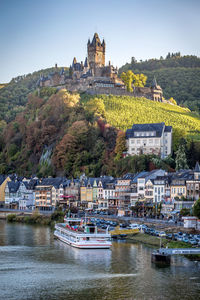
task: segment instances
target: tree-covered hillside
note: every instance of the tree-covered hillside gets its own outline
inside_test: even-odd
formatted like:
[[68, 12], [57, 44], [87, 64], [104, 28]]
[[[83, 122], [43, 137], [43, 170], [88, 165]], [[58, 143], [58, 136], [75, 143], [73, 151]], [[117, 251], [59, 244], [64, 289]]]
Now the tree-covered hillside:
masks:
[[58, 175], [77, 176], [84, 172], [89, 176], [111, 175], [120, 176], [127, 172], [138, 172], [142, 170], [147, 170], [157, 167], [161, 167], [172, 170], [175, 166], [175, 154], [167, 161], [163, 162], [151, 155], [145, 155], [123, 158], [122, 152], [126, 150], [125, 139], [125, 129], [129, 128], [135, 123], [163, 122], [173, 126], [174, 146], [175, 152], [183, 140], [189, 150], [187, 155], [189, 164], [192, 168], [196, 161], [200, 159], [200, 142], [191, 143], [191, 136], [195, 140], [199, 138], [200, 126], [200, 119], [187, 109], [174, 105], [156, 102], [142, 98], [99, 95], [95, 97], [87, 94], [72, 94], [65, 90], [59, 91], [55, 88], [41, 88], [39, 97], [37, 90], [29, 95], [24, 111], [18, 114], [13, 121], [9, 122], [0, 133], [0, 173], [17, 173], [21, 175], [30, 175], [35, 173], [39, 176], [53, 176]]
[[59, 91], [55, 88], [42, 88], [40, 92], [40, 98], [36, 91], [28, 96], [28, 101], [23, 112], [19, 113], [14, 120], [10, 122], [0, 134], [0, 174], [17, 173], [23, 175], [27, 175], [36, 174], [40, 176], [57, 175], [77, 176], [84, 172], [88, 175], [92, 176], [96, 176], [101, 174], [104, 163], [109, 157], [109, 153], [114, 150], [117, 130], [109, 126], [98, 125], [95, 115], [82, 106], [79, 100], [80, 98], [79, 94], [71, 94], [67, 91], [63, 89]]
[[[3, 121], [8, 122], [14, 119], [17, 114], [25, 109], [25, 105], [27, 102], [27, 95], [36, 89], [36, 85], [38, 80], [41, 74], [42, 75], [46, 76], [51, 72], [55, 71], [55, 68], [50, 68], [42, 70], [36, 72], [14, 78], [7, 84], [4, 84], [0, 85], [0, 121], [5, 120]], [[62, 68], [58, 68], [59, 71]]]
[[200, 58], [193, 56], [181, 56], [180, 53], [170, 54], [170, 52], [164, 60], [162, 57], [159, 59], [152, 59], [144, 61], [137, 62], [133, 57], [130, 64], [128, 63], [121, 67], [118, 71], [121, 73], [128, 70], [131, 70], [135, 73], [143, 73], [148, 77], [147, 82], [148, 87], [151, 83], [154, 76], [156, 76], [158, 84], [162, 87], [165, 99], [172, 97], [180, 104], [190, 108], [191, 110], [200, 112]]

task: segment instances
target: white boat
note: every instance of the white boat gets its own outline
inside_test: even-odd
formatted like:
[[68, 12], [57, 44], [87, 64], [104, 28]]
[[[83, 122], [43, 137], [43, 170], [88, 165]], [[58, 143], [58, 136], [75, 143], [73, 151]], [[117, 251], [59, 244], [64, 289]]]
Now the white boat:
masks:
[[71, 218], [65, 218], [65, 223], [60, 223], [55, 225], [55, 229], [54, 234], [57, 238], [66, 243], [74, 247], [84, 249], [106, 249], [110, 248], [112, 244], [111, 241], [111, 236], [108, 232], [108, 230], [104, 231], [97, 228], [97, 226], [91, 223], [85, 225], [83, 219]]

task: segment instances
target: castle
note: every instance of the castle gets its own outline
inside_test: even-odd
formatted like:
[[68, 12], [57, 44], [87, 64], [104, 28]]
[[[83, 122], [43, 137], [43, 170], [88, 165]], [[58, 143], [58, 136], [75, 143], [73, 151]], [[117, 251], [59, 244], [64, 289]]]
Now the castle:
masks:
[[90, 94], [106, 94], [125, 95], [129, 95], [139, 97], [145, 97], [152, 100], [157, 101], [162, 101], [163, 99], [162, 89], [157, 83], [155, 77], [151, 86], [151, 87], [133, 87], [134, 89], [133, 93], [127, 92], [124, 84], [118, 76], [118, 69], [113, 66], [110, 62], [106, 66], [105, 59], [106, 45], [104, 39], [101, 43], [101, 40], [96, 32], [93, 37], [92, 41], [88, 40], [87, 47], [87, 56], [84, 61], [78, 62], [74, 56], [72, 64], [69, 69], [69, 73], [65, 72], [63, 67], [60, 72], [55, 64], [55, 71], [47, 76], [48, 77], [41, 76], [38, 82], [38, 87], [54, 86], [60, 88], [64, 87], [68, 90], [72, 92], [86, 92]]

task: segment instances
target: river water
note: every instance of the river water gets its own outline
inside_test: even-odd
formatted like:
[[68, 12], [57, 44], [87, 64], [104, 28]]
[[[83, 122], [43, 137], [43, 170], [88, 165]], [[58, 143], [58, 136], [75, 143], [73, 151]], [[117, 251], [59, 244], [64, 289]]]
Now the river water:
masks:
[[21, 300], [28, 299], [62, 300], [75, 299], [135, 299], [174, 299], [200, 299], [200, 262], [191, 261], [186, 258], [179, 256], [173, 258], [172, 263], [170, 267], [162, 268], [155, 267], [151, 262], [151, 248], [139, 243], [113, 242], [112, 250], [84, 250], [72, 248], [53, 238], [53, 233], [49, 227], [35, 226], [19, 224], [11, 224], [1, 221], [0, 224], [0, 299], [17, 299]]

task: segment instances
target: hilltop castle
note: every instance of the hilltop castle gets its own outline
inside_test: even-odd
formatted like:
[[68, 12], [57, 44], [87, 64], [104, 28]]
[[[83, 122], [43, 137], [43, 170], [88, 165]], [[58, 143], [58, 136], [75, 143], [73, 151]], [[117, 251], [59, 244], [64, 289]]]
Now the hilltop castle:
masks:
[[41, 76], [38, 82], [38, 87], [53, 86], [60, 88], [64, 87], [68, 90], [72, 92], [86, 92], [90, 94], [105, 94], [126, 95], [130, 95], [138, 97], [145, 97], [151, 99], [155, 101], [162, 101], [163, 97], [162, 90], [160, 86], [157, 83], [155, 77], [151, 86], [152, 87], [134, 87], [134, 93], [127, 92], [124, 84], [118, 76], [118, 69], [113, 66], [110, 62], [106, 66], [105, 59], [106, 45], [104, 39], [103, 39], [102, 43], [97, 33], [96, 32], [93, 37], [92, 41], [88, 40], [87, 47], [87, 56], [84, 61], [78, 62], [74, 56], [72, 64], [69, 69], [69, 73], [65, 74], [67, 73], [63, 69], [59, 72], [56, 64], [55, 67], [55, 71], [47, 76], [48, 77]]

